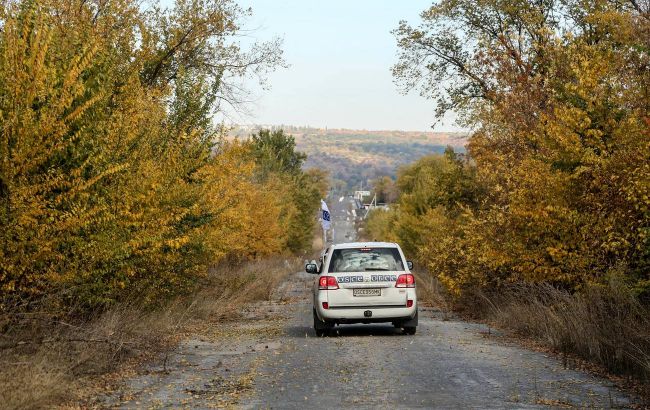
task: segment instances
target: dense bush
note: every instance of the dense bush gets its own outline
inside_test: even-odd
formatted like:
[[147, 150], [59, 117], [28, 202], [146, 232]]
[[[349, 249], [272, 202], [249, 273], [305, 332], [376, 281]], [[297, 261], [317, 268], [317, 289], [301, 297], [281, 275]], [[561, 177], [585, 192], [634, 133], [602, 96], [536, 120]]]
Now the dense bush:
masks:
[[[132, 296], [152, 303], [190, 287], [209, 265], [225, 258], [254, 258], [304, 246], [310, 226], [302, 227], [300, 236], [285, 226], [295, 222], [287, 214], [308, 214], [317, 208], [323, 177], [278, 169], [271, 178], [259, 179], [263, 164], [256, 155], [259, 146], [252, 142], [226, 142], [211, 120], [221, 103], [237, 104], [239, 97], [233, 78], [262, 74], [282, 63], [278, 42], [256, 45], [251, 52], [242, 51], [233, 39], [245, 12], [229, 0], [178, 1], [172, 9], [142, 8], [136, 1], [2, 1], [0, 12], [0, 120], [0, 311], [35, 309], [83, 311]], [[310, 200], [285, 201], [287, 190], [306, 192]], [[282, 150], [293, 153], [293, 140], [286, 140]]]
[[392, 232], [432, 270], [456, 295], [476, 286], [493, 289], [512, 282], [543, 282], [572, 291], [584, 289], [587, 284], [607, 283], [613, 276], [627, 284], [642, 298], [650, 298], [650, 149], [648, 108], [650, 104], [649, 11], [637, 2], [584, 1], [442, 1], [422, 13], [422, 24], [415, 28], [403, 22], [396, 31], [401, 54], [393, 73], [406, 89], [418, 88], [426, 96], [437, 98], [440, 115], [448, 108], [458, 111], [462, 122], [473, 129], [468, 146], [468, 158], [438, 157], [426, 158], [403, 170], [397, 182], [402, 192], [394, 218], [380, 217], [391, 221]]

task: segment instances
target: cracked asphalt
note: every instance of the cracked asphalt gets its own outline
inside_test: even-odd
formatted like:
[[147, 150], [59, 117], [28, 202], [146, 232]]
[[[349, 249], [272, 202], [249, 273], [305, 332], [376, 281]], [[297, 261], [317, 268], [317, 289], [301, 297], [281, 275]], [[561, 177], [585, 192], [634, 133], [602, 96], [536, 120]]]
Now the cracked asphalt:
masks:
[[[387, 408], [493, 409], [598, 408], [625, 408], [634, 406], [635, 399], [618, 389], [609, 381], [578, 370], [566, 369], [558, 358], [524, 348], [497, 335], [484, 325], [455, 320], [444, 320], [442, 313], [434, 308], [420, 308], [418, 332], [415, 336], [403, 335], [389, 324], [339, 326], [335, 336], [317, 338], [312, 328], [311, 303], [311, 286], [315, 276], [300, 272], [292, 275], [275, 293], [271, 301], [249, 307], [242, 322], [224, 324], [217, 336], [196, 335], [183, 342], [168, 360], [163, 371], [161, 363], [124, 382], [124, 388], [102, 402], [102, 407], [127, 408], [201, 408], [230, 407], [252, 409]], [[355, 239], [354, 224], [348, 219], [349, 204], [347, 200], [331, 205], [335, 230], [334, 239], [339, 241]]]

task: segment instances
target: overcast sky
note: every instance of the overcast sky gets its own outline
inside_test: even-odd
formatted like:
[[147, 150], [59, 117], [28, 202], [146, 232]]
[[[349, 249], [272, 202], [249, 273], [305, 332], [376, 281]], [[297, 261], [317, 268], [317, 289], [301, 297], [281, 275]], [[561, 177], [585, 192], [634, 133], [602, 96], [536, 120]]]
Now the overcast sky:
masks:
[[[330, 0], [326, 1], [306, 0], [239, 0], [242, 7], [252, 7], [254, 15], [245, 25], [248, 29], [255, 29], [251, 36], [265, 41], [276, 35], [284, 38], [284, 56], [290, 67], [273, 73], [268, 81], [272, 89], [267, 91], [250, 84], [255, 102], [249, 106], [248, 114], [231, 116], [234, 121], [245, 124], [285, 124], [335, 128], [409, 130], [432, 130], [434, 103], [414, 93], [406, 96], [399, 93], [389, 69], [396, 61], [396, 41], [391, 32], [402, 18], [414, 23], [419, 22], [419, 13], [432, 4], [431, 0]], [[458, 129], [451, 120], [436, 126], [435, 131], [450, 131]]]

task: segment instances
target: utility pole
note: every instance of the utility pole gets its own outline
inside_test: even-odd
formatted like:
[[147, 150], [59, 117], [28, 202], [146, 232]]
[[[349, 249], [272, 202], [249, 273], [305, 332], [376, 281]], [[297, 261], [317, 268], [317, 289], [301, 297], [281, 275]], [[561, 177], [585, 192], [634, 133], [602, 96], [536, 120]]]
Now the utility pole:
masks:
[[376, 192], [372, 200], [369, 205], [364, 216], [364, 220], [365, 219], [370, 211], [373, 207], [374, 206], [376, 206], [376, 196], [377, 198]]

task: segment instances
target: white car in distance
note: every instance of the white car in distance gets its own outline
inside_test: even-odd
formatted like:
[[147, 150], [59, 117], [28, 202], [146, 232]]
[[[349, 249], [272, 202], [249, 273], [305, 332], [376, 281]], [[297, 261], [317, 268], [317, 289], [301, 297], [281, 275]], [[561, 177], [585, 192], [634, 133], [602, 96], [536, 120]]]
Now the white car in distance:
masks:
[[307, 273], [318, 275], [318, 279], [313, 286], [313, 310], [314, 328], [317, 336], [324, 336], [336, 325], [354, 323], [374, 323], [391, 322], [395, 327], [403, 329], [404, 334], [415, 335], [418, 321], [415, 278], [411, 272], [412, 263], [406, 260], [400, 246], [394, 243], [374, 242], [332, 244], [324, 253], [319, 264], [309, 262], [305, 268]]

